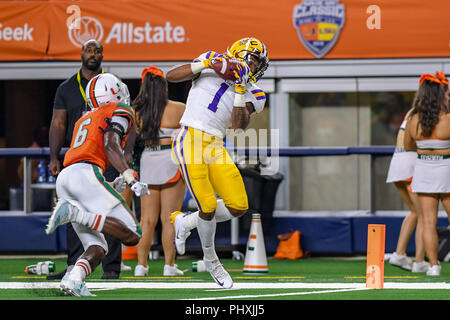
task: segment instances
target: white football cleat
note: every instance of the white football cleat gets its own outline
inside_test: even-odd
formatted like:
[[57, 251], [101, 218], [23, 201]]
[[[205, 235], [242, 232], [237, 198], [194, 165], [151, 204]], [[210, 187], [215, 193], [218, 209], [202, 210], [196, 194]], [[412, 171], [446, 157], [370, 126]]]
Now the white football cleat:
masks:
[[70, 222], [73, 215], [73, 206], [67, 201], [63, 199], [59, 199], [50, 217], [45, 231], [47, 235], [52, 233], [60, 226], [66, 224]]
[[91, 293], [90, 293], [84, 282], [79, 280], [73, 279], [70, 275], [70, 273], [66, 273], [66, 274], [61, 281], [60, 286], [61, 290], [70, 295], [79, 297], [92, 296], [97, 296]]
[[204, 261], [205, 263], [206, 269], [211, 275], [217, 284], [223, 288], [228, 289], [232, 288], [233, 284], [233, 280], [232, 279], [228, 272], [223, 268], [223, 266], [218, 259], [212, 260], [214, 261], [209, 261], [205, 259]]
[[185, 253], [185, 246], [186, 240], [189, 236], [192, 233], [184, 227], [183, 222], [183, 218], [187, 215], [191, 214], [191, 212], [185, 213], [180, 212], [182, 211], [176, 211], [172, 213], [171, 212], [170, 219], [171, 223], [174, 225], [175, 231], [175, 246], [177, 251], [180, 255], [184, 255]]

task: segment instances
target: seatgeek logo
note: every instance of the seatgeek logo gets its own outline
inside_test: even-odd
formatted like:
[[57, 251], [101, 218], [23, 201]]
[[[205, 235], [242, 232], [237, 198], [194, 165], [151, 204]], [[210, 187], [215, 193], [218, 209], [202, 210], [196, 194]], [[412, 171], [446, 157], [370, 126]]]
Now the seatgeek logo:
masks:
[[81, 47], [84, 42], [91, 39], [95, 39], [105, 44], [111, 43], [120, 44], [163, 43], [183, 43], [186, 39], [184, 27], [179, 25], [175, 26], [169, 21], [167, 21], [162, 25], [153, 25], [148, 21], [141, 25], [137, 25], [132, 22], [118, 22], [114, 23], [111, 29], [105, 35], [105, 30], [99, 20], [93, 17], [83, 16], [73, 20], [68, 29], [68, 37], [75, 46]]
[[0, 23], [0, 41], [32, 41], [34, 40], [33, 35], [34, 27], [30, 27], [26, 22], [23, 26], [12, 27], [2, 23]]

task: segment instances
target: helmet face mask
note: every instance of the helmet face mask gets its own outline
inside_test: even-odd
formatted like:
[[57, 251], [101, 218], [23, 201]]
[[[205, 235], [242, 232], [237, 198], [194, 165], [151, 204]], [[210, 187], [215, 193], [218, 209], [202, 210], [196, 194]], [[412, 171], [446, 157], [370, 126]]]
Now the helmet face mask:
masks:
[[[249, 65], [255, 65], [254, 69], [251, 73], [249, 79], [253, 82], [257, 82], [263, 75], [269, 64], [269, 59], [268, 59], [266, 46], [260, 41], [258, 39], [249, 37], [241, 39], [232, 44], [232, 46], [228, 48], [228, 54], [232, 57], [240, 59], [244, 61]], [[256, 66], [255, 64], [252, 59], [255, 59], [260, 63]]]
[[120, 101], [128, 105], [130, 105], [130, 96], [128, 88], [126, 84], [122, 82], [121, 83], [121, 92], [122, 96]]
[[[255, 58], [259, 61], [259, 64], [255, 69], [250, 76], [250, 78], [253, 82], [257, 82], [263, 75], [264, 73], [267, 69], [269, 64], [268, 61], [267, 57], [263, 57], [260, 56]], [[248, 59], [250, 60], [248, 63], [246, 58], [247, 65], [248, 64], [252, 63], [251, 61], [251, 57], [249, 55]]]
[[90, 80], [86, 88], [87, 98], [87, 103], [91, 110], [102, 106], [110, 103], [119, 102], [123, 102], [129, 104], [130, 100], [129, 92], [127, 86], [120, 80], [115, 76], [109, 73], [104, 73], [96, 76]]

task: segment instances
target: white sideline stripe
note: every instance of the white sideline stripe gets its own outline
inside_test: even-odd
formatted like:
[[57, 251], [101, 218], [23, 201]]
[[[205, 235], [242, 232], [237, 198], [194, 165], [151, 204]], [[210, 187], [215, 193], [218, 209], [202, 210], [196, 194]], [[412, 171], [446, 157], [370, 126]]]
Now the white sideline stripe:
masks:
[[[208, 283], [180, 282], [93, 282], [87, 281], [86, 284], [89, 290], [102, 289], [192, 289], [218, 289], [218, 285], [213, 282]], [[366, 289], [366, 283], [291, 283], [237, 283], [235, 282], [231, 290], [242, 289]], [[450, 283], [440, 282], [412, 283], [390, 282], [384, 282], [384, 289], [450, 289]], [[48, 289], [59, 288], [60, 282], [41, 282], [0, 282], [0, 289]]]
[[363, 288], [355, 288], [351, 289], [346, 289], [328, 290], [301, 292], [279, 293], [269, 294], [241, 295], [232, 296], [216, 297], [206, 298], [184, 299], [181, 300], [212, 300], [233, 299], [246, 299], [253, 298], [272, 297], [287, 296], [302, 295], [317, 294], [332, 293], [343, 292], [358, 291], [365, 290], [369, 290], [371, 289]]

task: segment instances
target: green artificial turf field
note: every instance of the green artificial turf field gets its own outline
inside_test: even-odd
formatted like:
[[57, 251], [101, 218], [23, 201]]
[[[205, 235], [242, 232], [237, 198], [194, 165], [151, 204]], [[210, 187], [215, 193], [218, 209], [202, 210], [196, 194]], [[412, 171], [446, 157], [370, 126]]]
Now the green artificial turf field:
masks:
[[[357, 259], [335, 258], [313, 258], [294, 260], [276, 260], [268, 257], [269, 272], [264, 274], [246, 274], [242, 272], [243, 262], [230, 259], [220, 259], [234, 280], [234, 288], [227, 290], [218, 287], [207, 272], [192, 272], [191, 266], [198, 258], [185, 258], [177, 260], [178, 267], [186, 273], [181, 277], [162, 277], [164, 260], [149, 260], [149, 273], [147, 277], [134, 277], [133, 271], [123, 272], [118, 280], [101, 280], [102, 270], [100, 265], [87, 280], [87, 287], [97, 297], [73, 297], [64, 295], [59, 289], [59, 280], [49, 281], [43, 276], [25, 274], [24, 270], [26, 266], [40, 261], [53, 260], [56, 264], [56, 273], [65, 268], [65, 258], [40, 257], [14, 258], [0, 258], [0, 300], [192, 300], [250, 300], [254, 301], [269, 300], [450, 300], [450, 263], [443, 262], [441, 276], [437, 277], [430, 277], [423, 274], [414, 274], [385, 262], [384, 289], [366, 289], [365, 284], [366, 262], [364, 258]], [[137, 262], [133, 260], [129, 260], [124, 263], [134, 268]]]

